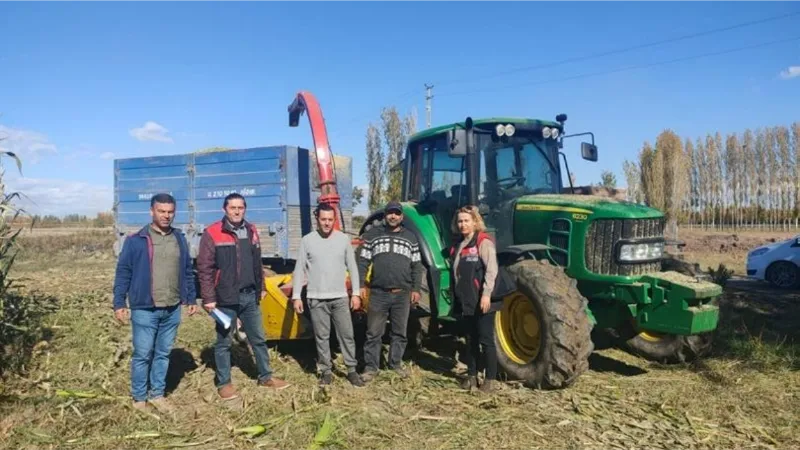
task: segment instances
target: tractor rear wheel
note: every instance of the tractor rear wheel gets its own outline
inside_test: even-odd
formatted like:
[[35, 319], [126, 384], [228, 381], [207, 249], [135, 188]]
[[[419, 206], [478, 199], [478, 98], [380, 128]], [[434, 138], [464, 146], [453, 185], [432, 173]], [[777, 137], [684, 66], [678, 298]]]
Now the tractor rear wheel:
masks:
[[592, 324], [586, 312], [587, 300], [578, 290], [576, 281], [565, 274], [562, 268], [552, 265], [546, 261], [524, 260], [508, 267], [509, 272], [516, 279], [517, 291], [504, 298], [502, 309], [495, 314], [495, 340], [500, 368], [512, 378], [521, 380], [528, 386], [536, 388], [557, 389], [569, 386], [589, 367], [588, 359], [594, 348], [591, 338]]
[[623, 347], [631, 353], [649, 360], [665, 364], [673, 364], [689, 362], [702, 357], [710, 352], [713, 340], [713, 333], [705, 333], [687, 336], [646, 332], [641, 332], [623, 343]]

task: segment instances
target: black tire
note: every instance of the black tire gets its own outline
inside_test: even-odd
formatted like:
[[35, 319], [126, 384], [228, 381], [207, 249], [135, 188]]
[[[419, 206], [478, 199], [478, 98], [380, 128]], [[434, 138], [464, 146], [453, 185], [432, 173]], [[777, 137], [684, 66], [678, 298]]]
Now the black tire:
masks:
[[773, 286], [780, 289], [790, 289], [797, 288], [800, 283], [800, 269], [793, 263], [786, 261], [778, 261], [771, 264], [767, 269], [765, 275], [766, 280]]
[[644, 358], [648, 360], [664, 364], [678, 364], [691, 362], [710, 353], [713, 341], [713, 332], [687, 336], [677, 335], [659, 335], [655, 337], [648, 334], [640, 333], [624, 342], [623, 348], [631, 353]]
[[[595, 348], [591, 338], [592, 324], [585, 310], [589, 301], [578, 291], [576, 280], [570, 278], [564, 273], [563, 268], [552, 265], [547, 261], [525, 260], [509, 266], [508, 270], [516, 280], [518, 291], [523, 297], [507, 296], [502, 310], [496, 313], [495, 334], [499, 366], [510, 378], [522, 380], [526, 386], [541, 389], [561, 389], [569, 386], [589, 368], [588, 358]], [[521, 302], [524, 308], [532, 307], [538, 326], [538, 352], [527, 361], [508, 351], [510, 342], [503, 330], [508, 328], [504, 323], [511, 317], [510, 308], [513, 302]], [[527, 299], [531, 305], [524, 304]]]

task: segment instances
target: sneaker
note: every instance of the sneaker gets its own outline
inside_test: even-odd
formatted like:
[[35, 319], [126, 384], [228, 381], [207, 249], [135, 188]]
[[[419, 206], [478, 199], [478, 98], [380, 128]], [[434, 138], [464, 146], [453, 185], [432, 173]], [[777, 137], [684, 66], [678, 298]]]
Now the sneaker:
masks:
[[233, 399], [238, 398], [238, 394], [236, 390], [232, 384], [226, 384], [218, 389], [218, 393], [220, 397], [224, 400], [229, 400]]
[[360, 378], [365, 382], [369, 382], [373, 380], [376, 376], [377, 375], [377, 371], [369, 369], [367, 369], [362, 373]]
[[319, 381], [319, 385], [322, 386], [326, 386], [331, 384], [332, 382], [332, 374], [329, 372], [321, 375]]
[[168, 401], [163, 397], [156, 397], [158, 398], [151, 399], [147, 402], [154, 406], [159, 412], [166, 413], [170, 413], [170, 414], [175, 412], [175, 407]]
[[460, 386], [463, 389], [468, 391], [474, 388], [477, 388], [477, 378], [474, 376], [468, 376], [461, 381]]
[[361, 377], [357, 372], [353, 371], [353, 372], [348, 373], [347, 378], [348, 380], [351, 384], [352, 385], [356, 387], [361, 387], [365, 386], [365, 384]]
[[281, 390], [286, 388], [290, 386], [290, 384], [280, 379], [272, 377], [268, 380], [264, 381], [259, 381], [257, 386], [265, 387], [276, 390]]

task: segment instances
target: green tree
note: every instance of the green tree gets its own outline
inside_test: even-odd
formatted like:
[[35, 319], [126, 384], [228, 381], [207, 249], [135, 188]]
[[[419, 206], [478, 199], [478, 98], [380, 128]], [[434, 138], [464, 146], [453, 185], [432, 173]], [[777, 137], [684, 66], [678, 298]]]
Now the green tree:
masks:
[[354, 186], [352, 191], [352, 195], [353, 205], [355, 207], [362, 203], [363, 199], [363, 191], [360, 187], [356, 186]]
[[602, 187], [611, 189], [616, 188], [617, 181], [614, 173], [608, 170], [604, 170], [601, 174], [601, 179], [600, 186]]

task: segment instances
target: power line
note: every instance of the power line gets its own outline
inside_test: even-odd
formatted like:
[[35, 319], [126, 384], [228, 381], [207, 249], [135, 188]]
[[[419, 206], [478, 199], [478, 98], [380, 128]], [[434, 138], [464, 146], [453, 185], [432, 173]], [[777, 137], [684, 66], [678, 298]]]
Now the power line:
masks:
[[[372, 113], [368, 115], [364, 115], [353, 117], [349, 120], [337, 126], [337, 130], [328, 133], [329, 139], [333, 137], [340, 136], [344, 131], [349, 130], [349, 127], [345, 125], [350, 125], [358, 121], [372, 118], [376, 115]], [[401, 95], [395, 97], [390, 101], [383, 103], [386, 104], [390, 104], [405, 100], [413, 96], [418, 95], [418, 89], [407, 91], [407, 92]], [[327, 120], [326, 123], [327, 126]]]
[[644, 64], [630, 66], [603, 71], [587, 73], [567, 77], [563, 77], [527, 83], [521, 83], [484, 89], [462, 91], [440, 94], [437, 96], [453, 96], [478, 93], [495, 92], [511, 88], [517, 88], [523, 86], [529, 86], [554, 83], [610, 74], [659, 66], [664, 65], [716, 56], [754, 49], [777, 44], [800, 40], [800, 36], [790, 38], [766, 42], [753, 45], [720, 51], [701, 54]]
[[547, 63], [511, 69], [502, 72], [476, 77], [465, 78], [441, 82], [438, 82], [439, 85], [446, 84], [460, 84], [488, 79], [523, 72], [555, 67], [561, 65], [620, 54], [665, 44], [677, 42], [732, 30], [778, 20], [800, 15], [800, 11], [797, 11], [789, 13], [741, 23], [720, 28], [688, 34], [671, 38], [619, 49], [588, 55], [568, 58], [563, 60]]

